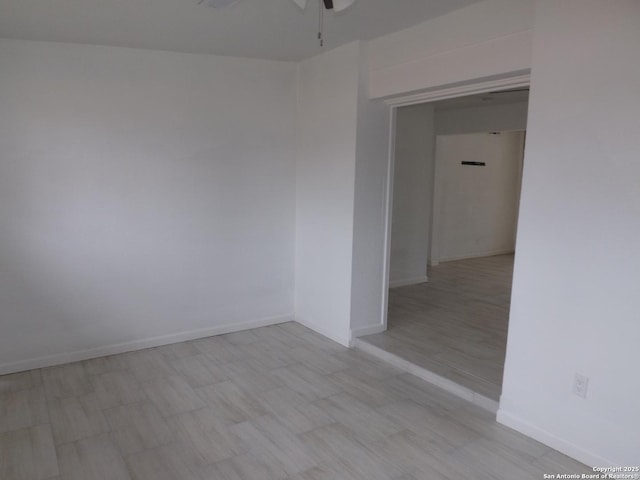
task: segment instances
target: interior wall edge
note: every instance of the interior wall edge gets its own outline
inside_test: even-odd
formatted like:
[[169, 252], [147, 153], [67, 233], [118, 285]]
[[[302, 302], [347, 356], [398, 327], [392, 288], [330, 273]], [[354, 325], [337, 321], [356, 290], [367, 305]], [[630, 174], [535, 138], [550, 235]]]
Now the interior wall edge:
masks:
[[509, 249], [499, 250], [477, 253], [468, 255], [464, 255], [445, 257], [438, 258], [437, 261], [438, 263], [445, 262], [462, 260], [469, 259], [486, 257], [502, 255], [514, 254], [515, 250], [512, 248]]
[[549, 432], [526, 421], [518, 416], [511, 413], [500, 408], [497, 413], [497, 422], [546, 445], [591, 467], [619, 466], [621, 462], [616, 462], [606, 459], [571, 442], [569, 442]]
[[206, 328], [135, 340], [119, 344], [107, 345], [85, 350], [57, 354], [14, 362], [0, 365], [0, 375], [4, 375], [65, 364], [140, 350], [193, 340], [226, 334], [293, 321], [294, 314], [288, 314], [279, 316], [256, 319], [243, 322], [215, 326]]
[[353, 347], [354, 340], [358, 337], [380, 333], [386, 331], [385, 325], [381, 324], [372, 325], [363, 327], [355, 328], [351, 330], [352, 344]]
[[299, 316], [295, 316], [293, 320], [300, 324], [333, 341], [345, 347], [350, 348], [352, 341], [351, 335], [351, 331], [343, 333], [339, 332], [334, 332], [314, 322], [308, 320]]
[[428, 276], [424, 274], [424, 276], [408, 278], [394, 280], [389, 282], [389, 288], [393, 288], [407, 286], [415, 285], [428, 282]]

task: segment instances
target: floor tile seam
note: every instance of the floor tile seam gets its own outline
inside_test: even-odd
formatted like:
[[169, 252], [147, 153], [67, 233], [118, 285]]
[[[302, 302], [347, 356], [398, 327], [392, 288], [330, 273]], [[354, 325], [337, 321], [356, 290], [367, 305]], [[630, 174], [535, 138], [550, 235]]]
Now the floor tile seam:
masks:
[[52, 430], [52, 426], [51, 422], [41, 422], [35, 424], [21, 427], [15, 428], [8, 430], [0, 430], [0, 437], [3, 435], [7, 435], [12, 434], [25, 430], [29, 430], [35, 428], [46, 426], [49, 426]]

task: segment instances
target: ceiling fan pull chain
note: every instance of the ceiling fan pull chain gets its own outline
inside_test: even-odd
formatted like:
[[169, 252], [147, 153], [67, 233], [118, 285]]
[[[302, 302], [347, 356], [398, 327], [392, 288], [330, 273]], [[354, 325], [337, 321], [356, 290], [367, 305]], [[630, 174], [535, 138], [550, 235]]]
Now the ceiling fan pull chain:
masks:
[[320, 45], [320, 47], [324, 47], [324, 7], [323, 0], [318, 0], [319, 4], [319, 26], [318, 37]]

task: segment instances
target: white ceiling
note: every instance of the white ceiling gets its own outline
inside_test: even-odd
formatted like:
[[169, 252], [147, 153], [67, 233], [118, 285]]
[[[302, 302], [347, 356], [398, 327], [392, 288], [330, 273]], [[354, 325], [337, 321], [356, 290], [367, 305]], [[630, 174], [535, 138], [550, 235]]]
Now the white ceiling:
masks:
[[[0, 0], [0, 37], [33, 40], [82, 43], [198, 53], [204, 53], [284, 60], [299, 60], [321, 52], [316, 36], [318, 25], [318, 2], [310, 0], [306, 11], [302, 11], [290, 0], [240, 0], [235, 4], [220, 10], [200, 5], [197, 0]], [[367, 40], [411, 26], [479, 1], [475, 0], [357, 0], [355, 5], [340, 13], [327, 12], [325, 19], [325, 49], [330, 49], [354, 40]]]

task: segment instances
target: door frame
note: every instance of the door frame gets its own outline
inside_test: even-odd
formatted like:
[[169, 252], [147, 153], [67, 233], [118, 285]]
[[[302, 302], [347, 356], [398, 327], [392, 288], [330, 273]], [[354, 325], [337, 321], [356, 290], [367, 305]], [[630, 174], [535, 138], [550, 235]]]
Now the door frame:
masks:
[[385, 100], [385, 104], [389, 107], [390, 122], [389, 133], [389, 149], [385, 191], [384, 248], [382, 290], [381, 323], [384, 332], [388, 327], [388, 312], [390, 261], [392, 222], [394, 172], [395, 162], [396, 128], [397, 109], [401, 107], [478, 94], [531, 86], [531, 76], [529, 72], [525, 73], [518, 71], [493, 80], [481, 79], [467, 82], [461, 85], [436, 87], [423, 92], [390, 98]]

